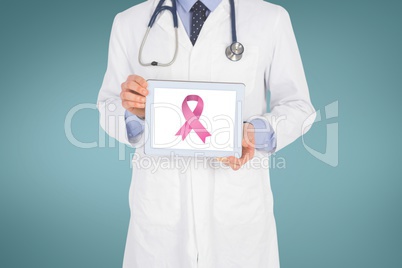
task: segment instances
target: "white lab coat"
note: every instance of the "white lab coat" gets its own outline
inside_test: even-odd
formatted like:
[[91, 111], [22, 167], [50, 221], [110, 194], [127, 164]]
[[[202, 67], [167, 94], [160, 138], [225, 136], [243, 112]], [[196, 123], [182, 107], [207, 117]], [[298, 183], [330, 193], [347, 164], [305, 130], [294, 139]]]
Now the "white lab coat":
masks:
[[[308, 126], [314, 121], [314, 109], [311, 103], [300, 56], [289, 16], [286, 10], [280, 6], [258, 0], [235, 0], [237, 20], [237, 36], [246, 49], [240, 62], [230, 62], [225, 55], [225, 49], [231, 42], [230, 8], [229, 1], [224, 0], [209, 16], [194, 47], [191, 43], [179, 18], [179, 52], [175, 63], [169, 67], [142, 67], [138, 61], [139, 48], [149, 20], [158, 0], [149, 0], [120, 13], [115, 17], [111, 34], [107, 69], [98, 99], [101, 125], [109, 135], [124, 143], [137, 147], [136, 152], [139, 156], [133, 159], [133, 173], [129, 196], [131, 215], [123, 264], [124, 268], [194, 268], [274, 268], [279, 267], [279, 261], [272, 195], [268, 167], [268, 153], [256, 151], [255, 158], [260, 160], [237, 171], [225, 168], [202, 164], [202, 159], [186, 158], [191, 166], [184, 171], [174, 164], [174, 159], [155, 170], [146, 165], [138, 165], [142, 156], [157, 161], [159, 157], [145, 156], [143, 152], [143, 137], [133, 144], [128, 143], [123, 109], [119, 96], [121, 83], [131, 74], [136, 74], [148, 79], [160, 79], [202, 81], [241, 82], [246, 85], [244, 114], [244, 121], [253, 116], [266, 118], [276, 130], [277, 140], [277, 151], [291, 143], [301, 135], [303, 123]], [[174, 34], [171, 14], [166, 12], [160, 16], [152, 29], [143, 53], [143, 61], [148, 62], [154, 61], [167, 62], [172, 58], [174, 50]], [[266, 95], [270, 91], [270, 112], [266, 112]]]

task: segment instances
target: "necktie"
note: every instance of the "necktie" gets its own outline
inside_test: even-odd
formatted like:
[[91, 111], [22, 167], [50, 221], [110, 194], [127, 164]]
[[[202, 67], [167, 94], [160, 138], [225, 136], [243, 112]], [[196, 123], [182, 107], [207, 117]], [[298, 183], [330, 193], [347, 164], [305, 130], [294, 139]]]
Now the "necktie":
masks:
[[191, 29], [190, 39], [193, 45], [194, 45], [198, 37], [202, 27], [206, 19], [207, 18], [206, 13], [208, 9], [207, 8], [201, 1], [197, 1], [190, 10], [192, 12]]

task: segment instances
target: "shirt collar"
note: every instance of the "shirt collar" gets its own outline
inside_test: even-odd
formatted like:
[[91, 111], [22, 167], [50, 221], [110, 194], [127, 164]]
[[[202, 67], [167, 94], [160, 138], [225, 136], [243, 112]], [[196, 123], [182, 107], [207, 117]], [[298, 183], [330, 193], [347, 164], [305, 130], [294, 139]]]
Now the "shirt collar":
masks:
[[[208, 8], [210, 12], [213, 12], [222, 1], [223, 0], [202, 0], [201, 2]], [[192, 7], [197, 1], [198, 0], [176, 0], [183, 8], [186, 12], [190, 12], [190, 10]]]

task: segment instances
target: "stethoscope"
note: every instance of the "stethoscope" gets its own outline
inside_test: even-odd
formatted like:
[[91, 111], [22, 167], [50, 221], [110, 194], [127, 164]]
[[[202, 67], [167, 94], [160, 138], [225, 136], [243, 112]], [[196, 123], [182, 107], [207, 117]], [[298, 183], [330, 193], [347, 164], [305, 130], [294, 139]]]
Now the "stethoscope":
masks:
[[[166, 67], [172, 65], [175, 61], [177, 56], [178, 50], [178, 22], [176, 2], [175, 0], [172, 0], [172, 6], [164, 6], [163, 4], [165, 0], [160, 0], [152, 15], [150, 20], [145, 34], [140, 47], [138, 58], [139, 63], [143, 66], [155, 66]], [[166, 63], [162, 63], [155, 61], [148, 63], [144, 63], [142, 60], [142, 55], [143, 49], [150, 31], [158, 16], [164, 10], [170, 11], [172, 15], [175, 34], [175, 52], [173, 57], [171, 61]], [[239, 61], [242, 57], [244, 51], [244, 47], [241, 43], [237, 41], [236, 25], [235, 14], [235, 7], [234, 0], [229, 0], [230, 4], [231, 21], [232, 35], [232, 43], [226, 48], [225, 53], [228, 59], [232, 61]]]

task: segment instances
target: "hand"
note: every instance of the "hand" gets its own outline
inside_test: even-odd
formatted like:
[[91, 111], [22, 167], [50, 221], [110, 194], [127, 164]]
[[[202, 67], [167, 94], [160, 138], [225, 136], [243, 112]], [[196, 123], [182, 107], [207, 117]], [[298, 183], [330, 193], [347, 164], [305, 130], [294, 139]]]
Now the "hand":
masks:
[[147, 81], [143, 77], [136, 75], [130, 75], [125, 82], [121, 84], [121, 91], [120, 96], [122, 103], [122, 105], [125, 109], [141, 118], [145, 118], [145, 109], [146, 97], [149, 93], [147, 89]]
[[254, 135], [254, 127], [253, 125], [249, 123], [245, 123], [243, 129], [242, 151], [242, 156], [239, 158], [232, 156], [221, 158], [217, 158], [217, 160], [221, 161], [226, 164], [230, 166], [233, 170], [238, 170], [246, 163], [254, 157], [255, 144]]

